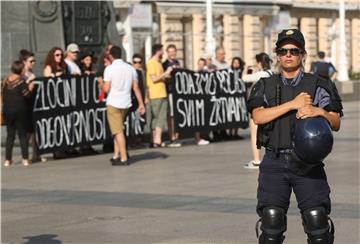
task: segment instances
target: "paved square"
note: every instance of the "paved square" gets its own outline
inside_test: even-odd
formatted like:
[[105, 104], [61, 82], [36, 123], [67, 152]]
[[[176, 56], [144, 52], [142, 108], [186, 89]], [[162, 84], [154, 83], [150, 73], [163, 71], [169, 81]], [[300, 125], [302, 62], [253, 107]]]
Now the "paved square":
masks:
[[[245, 170], [242, 165], [250, 160], [251, 151], [248, 138], [247, 140], [215, 143], [203, 147], [188, 145], [181, 148], [156, 149], [144, 149], [130, 151], [135, 163], [127, 167], [112, 167], [109, 162], [110, 154], [40, 163], [27, 167], [18, 164], [8, 168], [2, 167], [2, 219], [2, 243], [199, 243], [257, 243], [254, 228], [257, 217], [255, 210], [256, 202], [257, 170]], [[329, 183], [332, 189], [332, 217], [336, 226], [335, 243], [348, 244], [360, 243], [359, 230], [359, 102], [346, 102], [341, 131], [335, 134], [335, 142], [333, 153], [325, 160]], [[293, 195], [288, 216], [288, 227], [285, 243], [306, 243], [295, 199]], [[248, 131], [243, 132], [248, 136]]]

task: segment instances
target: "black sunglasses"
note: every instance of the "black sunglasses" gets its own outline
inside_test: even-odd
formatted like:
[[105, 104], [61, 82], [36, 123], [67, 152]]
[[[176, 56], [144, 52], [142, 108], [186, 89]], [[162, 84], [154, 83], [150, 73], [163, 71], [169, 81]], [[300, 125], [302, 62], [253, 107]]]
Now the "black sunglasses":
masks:
[[284, 48], [280, 48], [276, 50], [276, 54], [280, 56], [284, 56], [288, 54], [289, 51], [292, 56], [298, 56], [304, 52], [298, 48], [289, 48], [291, 49]]

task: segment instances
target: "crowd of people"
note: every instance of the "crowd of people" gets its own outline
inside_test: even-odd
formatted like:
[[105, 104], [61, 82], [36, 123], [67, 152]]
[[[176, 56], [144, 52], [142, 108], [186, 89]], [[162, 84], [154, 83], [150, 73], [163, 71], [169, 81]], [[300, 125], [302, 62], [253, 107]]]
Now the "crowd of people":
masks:
[[[94, 75], [98, 77], [99, 87], [107, 97], [107, 115], [110, 129], [114, 138], [113, 143], [105, 143], [104, 148], [105, 152], [114, 151], [111, 163], [116, 164], [127, 162], [128, 158], [127, 148], [123, 132], [123, 121], [131, 104], [129, 96], [132, 89], [135, 94], [142, 114], [148, 109], [147, 123], [151, 129], [150, 148], [167, 147], [182, 147], [181, 135], [176, 132], [173, 107], [173, 88], [171, 82], [172, 70], [183, 67], [177, 56], [177, 48], [172, 43], [165, 48], [166, 58], [163, 62], [164, 50], [163, 45], [159, 44], [153, 45], [151, 58], [146, 63], [142, 55], [138, 53], [133, 55], [131, 64], [123, 61], [120, 48], [111, 44], [107, 45], [97, 59], [97, 64], [92, 53], [80, 50], [78, 44], [72, 43], [67, 46], [65, 51], [58, 47], [53, 47], [45, 58], [42, 77], [53, 77], [67, 75]], [[36, 62], [34, 53], [24, 49], [19, 51], [19, 58], [11, 64], [11, 73], [2, 80], [3, 116], [7, 130], [5, 166], [10, 166], [12, 162], [12, 153], [16, 131], [18, 133], [21, 149], [23, 165], [28, 165], [32, 162], [47, 162], [46, 158], [38, 154], [33, 125], [27, 121], [32, 121], [32, 102], [31, 95], [34, 88], [33, 80], [36, 79], [32, 69]], [[241, 57], [233, 57], [230, 66], [225, 60], [225, 48], [220, 47], [215, 50], [215, 57], [205, 55], [198, 60], [195, 71], [202, 72], [211, 72], [222, 69], [238, 69], [243, 79], [250, 89], [260, 78], [270, 77], [273, 73], [272, 61], [267, 53], [258, 53], [255, 58], [256, 66], [247, 66]], [[198, 132], [194, 134], [195, 143], [200, 146], [208, 145], [212, 141], [217, 141], [233, 139], [243, 139], [239, 134], [239, 127], [225, 130], [215, 131], [206, 134]], [[59, 159], [76, 156], [98, 154], [91, 146], [83, 146], [79, 148], [56, 149], [53, 153], [54, 159]], [[319, 61], [312, 64], [311, 71], [320, 75], [335, 78], [336, 71], [334, 66], [324, 61], [325, 53], [319, 51]], [[250, 123], [253, 158], [244, 168], [258, 168], [260, 161], [260, 150], [256, 148], [256, 126], [251, 119]], [[163, 132], [167, 129], [169, 142], [165, 144]], [[32, 148], [32, 154], [30, 159], [28, 151], [29, 141]], [[118, 85], [118, 89], [115, 84], [120, 84], [126, 81], [128, 86]]]

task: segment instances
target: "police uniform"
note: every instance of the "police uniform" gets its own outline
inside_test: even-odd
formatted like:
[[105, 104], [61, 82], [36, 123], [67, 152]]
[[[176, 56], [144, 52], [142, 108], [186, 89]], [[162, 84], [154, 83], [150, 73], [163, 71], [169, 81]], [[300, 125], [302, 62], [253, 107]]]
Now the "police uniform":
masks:
[[315, 75], [317, 75], [325, 79], [330, 79], [332, 75], [336, 72], [337, 72], [334, 66], [330, 63], [323, 60], [318, 60], [320, 61], [313, 62], [311, 65], [311, 72]]
[[[260, 167], [257, 196], [258, 200], [257, 209], [261, 224], [260, 228], [262, 232], [259, 238], [259, 243], [282, 243], [285, 238], [283, 234], [286, 230], [286, 214], [289, 206], [291, 190], [294, 191], [303, 220], [304, 229], [308, 236], [308, 243], [333, 243], [334, 228], [327, 215], [331, 212], [330, 190], [322, 162], [317, 164], [307, 164], [299, 159], [294, 152], [292, 140], [296, 121], [296, 110], [293, 110], [266, 124], [258, 125], [257, 138], [257, 148], [264, 147], [266, 151]], [[342, 103], [335, 86], [331, 81], [301, 71], [292, 79], [286, 79], [279, 74], [275, 74], [268, 78], [260, 79], [252, 89], [248, 101], [248, 108], [250, 113], [256, 108], [261, 107], [270, 108], [291, 101], [302, 92], [306, 92], [312, 97], [314, 106], [322, 107], [324, 110], [336, 112], [342, 116]], [[304, 49], [305, 43], [302, 33], [297, 30], [284, 30], [279, 35], [277, 46], [288, 38], [296, 42]]]

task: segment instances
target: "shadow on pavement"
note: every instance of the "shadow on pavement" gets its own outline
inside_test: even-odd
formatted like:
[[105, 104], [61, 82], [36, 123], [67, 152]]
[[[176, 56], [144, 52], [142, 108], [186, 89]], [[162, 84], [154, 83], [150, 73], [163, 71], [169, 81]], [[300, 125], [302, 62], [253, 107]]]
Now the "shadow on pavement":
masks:
[[145, 160], [160, 159], [165, 159], [169, 157], [168, 155], [161, 152], [157, 152], [156, 151], [152, 152], [148, 152], [141, 154], [130, 156], [130, 164], [132, 164], [140, 162]]
[[54, 239], [59, 235], [51, 234], [42, 234], [44, 235], [32, 236], [23, 237], [23, 239], [27, 239], [27, 241], [22, 244], [40, 244], [38, 243], [47, 244], [59, 244], [63, 243], [59, 240]]

